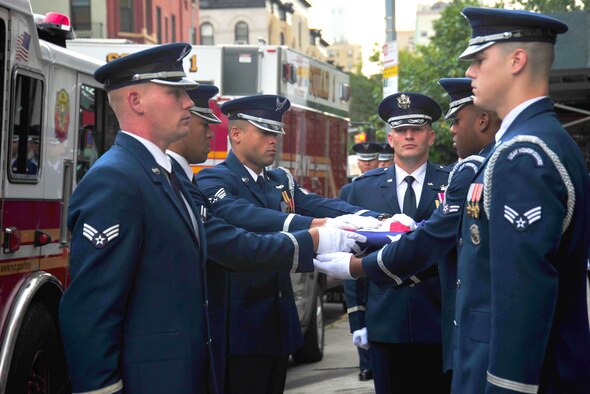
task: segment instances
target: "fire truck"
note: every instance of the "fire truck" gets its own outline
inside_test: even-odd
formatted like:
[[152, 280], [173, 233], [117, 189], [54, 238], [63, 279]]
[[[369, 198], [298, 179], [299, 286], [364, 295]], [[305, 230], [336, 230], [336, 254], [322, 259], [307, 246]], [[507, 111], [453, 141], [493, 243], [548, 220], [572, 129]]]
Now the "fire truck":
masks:
[[114, 115], [108, 106], [106, 94], [93, 77], [94, 70], [104, 62], [72, 52], [63, 46], [71, 31], [67, 18], [51, 12], [39, 19], [33, 14], [28, 0], [0, 0], [0, 238], [0, 393], [52, 393], [67, 390], [67, 376], [57, 317], [59, 300], [68, 283], [69, 237], [66, 224], [68, 198], [76, 184], [96, 158], [111, 145], [118, 127]]
[[[241, 96], [256, 94], [277, 94], [288, 98], [293, 105], [284, 117], [286, 135], [280, 137], [274, 167], [281, 166], [290, 170], [304, 189], [325, 196], [337, 198], [340, 189], [347, 181], [347, 155], [348, 109], [350, 97], [349, 76], [333, 66], [310, 57], [287, 47], [261, 44], [257, 46], [243, 45], [194, 46], [185, 63], [185, 71], [189, 77], [201, 83], [213, 84], [220, 88], [220, 94], [210, 102], [211, 108], [223, 123], [213, 126], [212, 151], [204, 164], [193, 167], [195, 172], [205, 167], [211, 167], [225, 159], [229, 149], [227, 119], [220, 111], [220, 103]], [[302, 329], [305, 335], [305, 345], [292, 356], [298, 362], [308, 362], [319, 361], [323, 356], [323, 295], [327, 294], [330, 299], [342, 302], [341, 282], [317, 273], [307, 274], [292, 274], [292, 281]], [[149, 47], [148, 45], [118, 43], [107, 40], [68, 40], [68, 48], [106, 62]]]

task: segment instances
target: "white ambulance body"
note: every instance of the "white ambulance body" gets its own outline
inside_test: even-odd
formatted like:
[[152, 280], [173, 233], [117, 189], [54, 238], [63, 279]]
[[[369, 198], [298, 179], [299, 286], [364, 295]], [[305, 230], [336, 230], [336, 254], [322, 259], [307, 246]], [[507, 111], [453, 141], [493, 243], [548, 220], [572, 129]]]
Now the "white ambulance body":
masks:
[[0, 227], [0, 385], [0, 393], [38, 392], [43, 393], [67, 391], [67, 373], [59, 334], [57, 316], [59, 299], [68, 282], [69, 239], [66, 223], [66, 210], [68, 199], [76, 183], [88, 168], [112, 143], [117, 126], [114, 116], [108, 107], [104, 90], [93, 78], [94, 70], [103, 63], [90, 57], [81, 55], [39, 38], [29, 0], [0, 0]]

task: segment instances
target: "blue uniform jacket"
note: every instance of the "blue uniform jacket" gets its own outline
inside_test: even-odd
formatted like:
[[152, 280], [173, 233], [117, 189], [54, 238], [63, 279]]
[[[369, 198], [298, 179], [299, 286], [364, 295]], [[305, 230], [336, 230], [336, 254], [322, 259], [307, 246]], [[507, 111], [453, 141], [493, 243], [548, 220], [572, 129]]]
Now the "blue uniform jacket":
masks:
[[[208, 254], [207, 281], [209, 294], [209, 317], [210, 321], [214, 364], [217, 382], [224, 382], [227, 349], [228, 293], [228, 270], [245, 271], [311, 272], [314, 270], [313, 259], [315, 255], [310, 234], [306, 229], [289, 234], [282, 233], [261, 235], [246, 231], [229, 224], [224, 220], [215, 216], [212, 206], [204, 194], [184, 174], [183, 168], [175, 159], [171, 158], [175, 170], [184, 186], [188, 190], [199, 213], [205, 229]], [[220, 385], [219, 392], [224, 391]]]
[[[365, 321], [370, 341], [390, 343], [441, 343], [441, 289], [438, 277], [430, 277], [418, 285], [391, 289], [382, 289], [374, 282], [368, 281]], [[354, 182], [348, 199], [349, 203], [361, 206], [373, 210], [392, 214], [401, 213], [397, 198], [395, 175], [395, 165], [385, 169], [376, 169], [368, 172]], [[425, 182], [417, 209], [415, 220], [419, 221], [429, 218], [436, 206], [438, 199], [438, 193], [442, 193], [447, 183], [448, 171], [443, 166], [427, 163]], [[363, 297], [362, 290], [357, 290], [358, 297]]]
[[362, 258], [363, 268], [369, 279], [379, 286], [384, 288], [401, 285], [409, 279], [414, 283], [424, 279], [423, 275], [427, 270], [438, 262], [441, 290], [442, 309], [441, 316], [441, 321], [443, 352], [443, 367], [445, 371], [452, 369], [452, 343], [454, 332], [454, 321], [456, 281], [456, 235], [466, 194], [472, 178], [484, 159], [482, 156], [470, 156], [454, 166], [449, 177], [448, 186], [444, 193], [444, 202], [432, 213], [431, 217], [415, 230], [403, 236], [396, 242], [391, 243], [379, 251]]
[[[72, 195], [68, 215], [68, 226], [72, 234], [70, 269], [72, 280], [60, 303], [60, 322], [74, 393], [110, 388], [109, 392], [114, 392], [122, 385], [125, 393], [202, 393], [208, 389], [211, 366], [208, 350], [209, 346], [205, 276], [206, 245], [202, 223], [198, 220], [198, 238], [163, 171], [145, 147], [131, 136], [119, 133], [113, 146], [89, 170]], [[185, 199], [192, 205], [190, 197], [184, 190]]]
[[588, 324], [585, 271], [590, 237], [590, 186], [586, 168], [578, 146], [561, 126], [555, 116], [551, 101], [547, 97], [531, 105], [518, 115], [471, 182], [483, 186], [483, 194], [478, 202], [478, 193], [468, 192], [467, 203], [471, 202], [471, 207], [464, 210], [458, 240], [458, 283], [456, 309], [456, 331], [452, 391], [456, 393], [500, 393], [529, 392], [556, 393], [587, 393], [590, 388], [590, 334]]
[[[360, 208], [351, 206], [345, 202], [324, 198], [314, 194], [306, 194], [294, 183], [294, 197], [290, 193], [289, 179], [281, 169], [267, 171], [264, 191], [253, 181], [250, 174], [231, 151], [224, 162], [211, 169], [204, 169], [198, 173], [197, 180], [199, 187], [211, 201], [215, 214], [232, 224], [250, 231], [266, 232], [277, 231], [289, 231], [308, 228], [314, 217], [332, 217], [360, 211]], [[289, 274], [284, 272], [259, 273], [255, 274], [232, 272], [229, 276], [229, 341], [231, 354], [258, 354], [275, 355], [293, 353], [303, 342]], [[295, 201], [295, 213], [280, 212], [286, 209], [283, 192]], [[366, 213], [376, 216], [375, 211]]]

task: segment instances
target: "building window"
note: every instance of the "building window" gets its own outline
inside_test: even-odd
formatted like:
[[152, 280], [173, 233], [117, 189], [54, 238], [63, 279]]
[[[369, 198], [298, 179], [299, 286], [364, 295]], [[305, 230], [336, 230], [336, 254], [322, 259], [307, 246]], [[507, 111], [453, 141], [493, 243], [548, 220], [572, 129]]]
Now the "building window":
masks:
[[91, 21], [90, 0], [72, 0], [71, 7], [72, 23], [74, 30], [87, 31], [91, 30]]
[[153, 21], [152, 4], [152, 0], [146, 0], [146, 26], [147, 34], [149, 35], [153, 34]]
[[164, 28], [165, 36], [165, 42], [167, 43], [171, 42], [169, 40], [169, 28], [168, 17], [165, 17], [164, 20], [165, 24]]
[[161, 44], [162, 42], [162, 24], [161, 17], [162, 12], [160, 7], [156, 7], [156, 19], [157, 39], [157, 43]]
[[347, 53], [348, 57], [352, 57], [353, 55], [353, 51], [352, 49], [348, 49]]
[[249, 36], [248, 27], [247, 23], [243, 22], [238, 22], [235, 26], [235, 43], [238, 44], [248, 44], [249, 42]]
[[125, 32], [134, 32], [133, 5], [133, 0], [120, 0], [120, 8], [119, 6], [120, 14], [120, 31]]
[[171, 38], [172, 38], [171, 42], [176, 42], [176, 19], [175, 15], [172, 15], [171, 18]]
[[201, 24], [200, 28], [201, 44], [202, 45], [214, 45], [214, 36], [213, 27], [211, 23], [206, 22], [206, 23]]

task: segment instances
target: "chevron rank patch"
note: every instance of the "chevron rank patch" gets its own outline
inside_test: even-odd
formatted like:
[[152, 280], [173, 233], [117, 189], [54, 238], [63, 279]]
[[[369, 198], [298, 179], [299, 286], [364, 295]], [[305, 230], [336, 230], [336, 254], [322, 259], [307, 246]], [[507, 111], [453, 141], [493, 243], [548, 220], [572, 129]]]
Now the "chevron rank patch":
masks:
[[459, 205], [451, 205], [444, 201], [442, 209], [442, 214], [446, 215], [451, 213], [455, 213], [459, 211], [460, 207]]
[[83, 228], [83, 236], [89, 240], [95, 248], [101, 249], [105, 247], [110, 241], [118, 237], [119, 233], [119, 224], [114, 225], [108, 228], [101, 232], [88, 224], [84, 223]]
[[220, 188], [215, 194], [213, 197], [209, 198], [209, 200], [211, 204], [215, 204], [218, 201], [226, 197], [227, 195], [226, 190], [225, 192], [224, 188]]
[[504, 216], [506, 220], [510, 223], [517, 232], [521, 232], [525, 231], [535, 222], [541, 219], [541, 213], [542, 209], [541, 206], [538, 206], [529, 210], [526, 212], [521, 214], [509, 206], [505, 205], [504, 208]]

